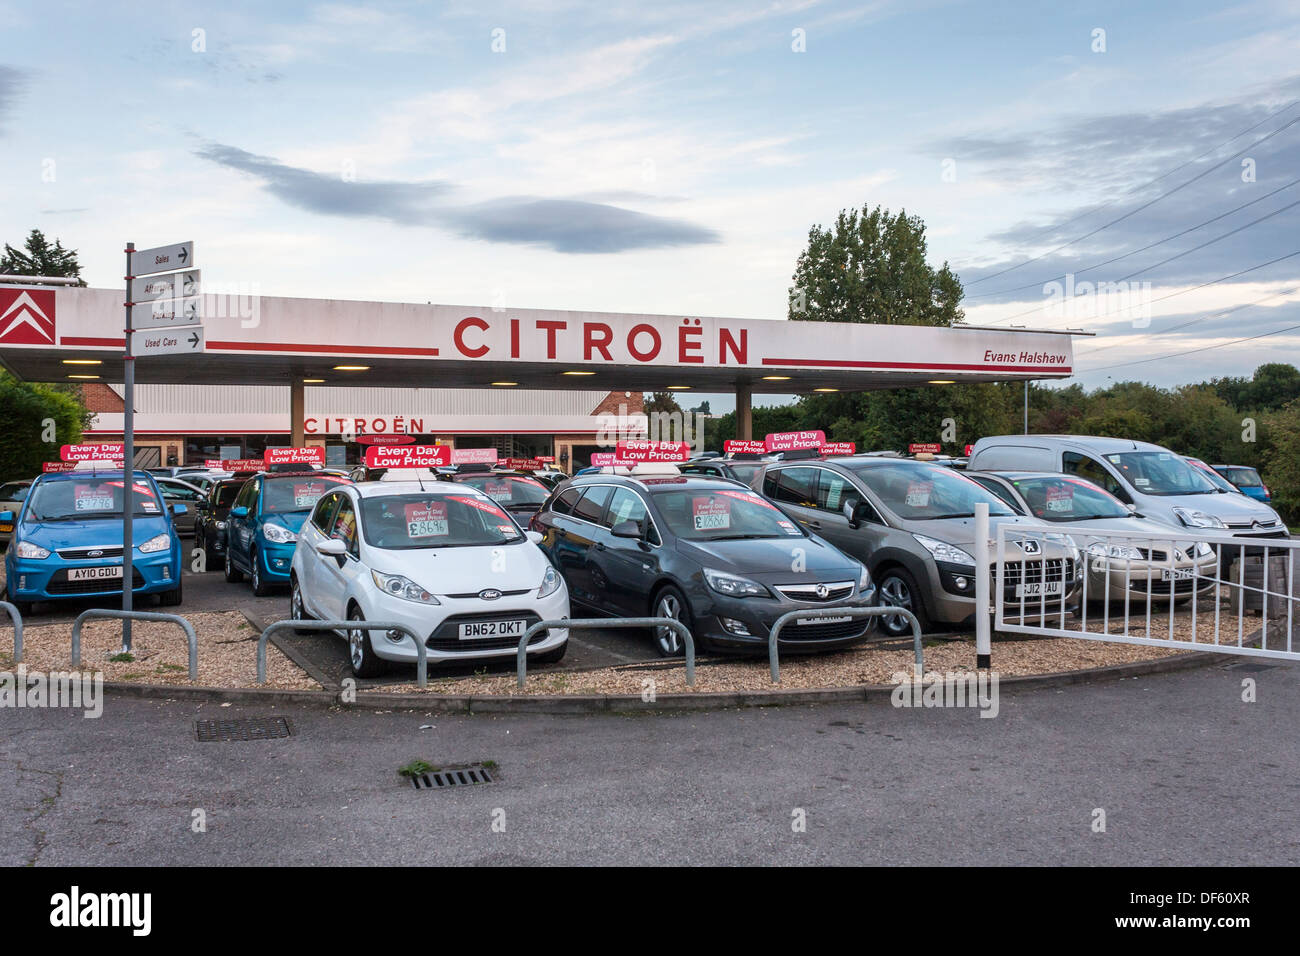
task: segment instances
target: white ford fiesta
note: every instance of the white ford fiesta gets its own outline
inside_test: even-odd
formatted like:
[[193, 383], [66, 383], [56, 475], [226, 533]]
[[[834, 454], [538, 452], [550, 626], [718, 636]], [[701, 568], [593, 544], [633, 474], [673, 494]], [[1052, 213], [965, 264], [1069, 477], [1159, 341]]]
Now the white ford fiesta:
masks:
[[[291, 616], [296, 620], [312, 619], [403, 623], [425, 640], [430, 663], [515, 657], [520, 638], [533, 622], [569, 618], [570, 606], [566, 584], [537, 545], [540, 534], [522, 531], [509, 515], [488, 496], [467, 485], [435, 481], [362, 483], [340, 486], [320, 498], [300, 532], [291, 567]], [[346, 630], [351, 667], [358, 677], [375, 676], [387, 661], [415, 663], [418, 649], [403, 631]], [[568, 628], [540, 631], [529, 644], [529, 662], [554, 662], [564, 657]]]

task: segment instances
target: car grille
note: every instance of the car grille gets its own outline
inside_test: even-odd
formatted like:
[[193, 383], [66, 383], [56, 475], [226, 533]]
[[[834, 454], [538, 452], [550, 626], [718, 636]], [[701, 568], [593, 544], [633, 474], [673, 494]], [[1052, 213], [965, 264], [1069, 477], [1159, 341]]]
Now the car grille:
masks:
[[782, 628], [779, 643], [796, 643], [804, 641], [846, 639], [860, 636], [866, 633], [870, 625], [870, 618], [856, 618], [851, 620], [826, 623], [819, 622], [806, 624], [791, 623]]
[[123, 556], [123, 547], [118, 546], [99, 548], [83, 548], [61, 549], [57, 551], [59, 557], [66, 560], [84, 560], [90, 558], [105, 558], [119, 557]]
[[[444, 595], [447, 597], [459, 599], [477, 599], [482, 591], [458, 593]], [[500, 591], [501, 596], [516, 596], [528, 593], [532, 588], [526, 588], [522, 589]], [[491, 615], [488, 619], [494, 619]]]
[[1213, 578], [1206, 577], [1198, 579], [1183, 579], [1173, 582], [1158, 580], [1134, 579], [1129, 582], [1130, 590], [1138, 592], [1148, 591], [1154, 595], [1168, 595], [1170, 591], [1170, 584], [1174, 584], [1174, 594], [1190, 594], [1199, 587], [1203, 589], [1213, 585]]
[[[1023, 583], [1032, 584], [1061, 581], [1066, 582], [1063, 590], [1068, 591], [1075, 572], [1073, 559], [1054, 558], [1043, 561], [1023, 562], [1007, 561], [1004, 565], [1004, 594], [1014, 597], [1016, 587]], [[996, 588], [997, 575], [996, 564], [990, 570], [992, 589]]]
[[823, 596], [817, 595], [818, 582], [804, 583], [781, 586], [776, 584], [775, 589], [787, 598], [803, 602], [820, 603], [840, 600], [849, 596], [853, 593], [854, 583], [850, 582], [838, 582], [820, 583], [828, 592]]
[[1161, 550], [1151, 550], [1139, 547], [1135, 549], [1143, 559], [1151, 561], [1167, 561], [1169, 556], [1167, 551]]
[[[83, 581], [67, 581], [67, 570], [59, 570], [52, 575], [46, 589], [51, 594], [75, 594], [118, 593], [122, 592], [121, 578]], [[140, 572], [133, 568], [133, 590], [143, 586], [144, 580]]]
[[[524, 619], [527, 627], [542, 619], [534, 612], [504, 610], [496, 612], [456, 615], [448, 618], [426, 639], [426, 647], [431, 650], [446, 652], [467, 652], [518, 647], [519, 637], [486, 638], [463, 641], [459, 639], [459, 625], [463, 623]], [[540, 631], [530, 639], [529, 646], [546, 640], [550, 631]]]

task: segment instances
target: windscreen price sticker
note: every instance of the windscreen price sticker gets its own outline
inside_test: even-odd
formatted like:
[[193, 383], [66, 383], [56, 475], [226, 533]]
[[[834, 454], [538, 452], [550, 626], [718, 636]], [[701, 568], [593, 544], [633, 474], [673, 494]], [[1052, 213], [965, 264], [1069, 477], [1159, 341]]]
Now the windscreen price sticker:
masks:
[[730, 527], [730, 502], [726, 500], [710, 496], [692, 498], [693, 522], [694, 529], [698, 531], [724, 530]]
[[499, 501], [502, 500], [509, 501], [512, 497], [512, 483], [507, 481], [495, 482], [490, 481], [485, 483], [484, 490], [486, 494]]
[[61, 461], [68, 462], [123, 461], [125, 453], [123, 443], [100, 443], [96, 444], [62, 445], [60, 451]]
[[449, 532], [447, 505], [442, 502], [429, 502], [425, 504], [408, 504], [404, 508], [408, 537], [412, 539], [447, 536]]
[[318, 446], [310, 447], [278, 448], [266, 448], [264, 455], [264, 460], [267, 466], [289, 464], [313, 464], [324, 465], [326, 458], [325, 448]]
[[324, 494], [325, 486], [323, 482], [310, 482], [308, 483], [298, 483], [294, 485], [294, 500], [296, 509], [305, 509], [314, 506], [318, 499]]
[[1067, 513], [1073, 511], [1073, 490], [1068, 484], [1047, 488], [1045, 504], [1047, 512], [1060, 513]]
[[89, 511], [108, 511], [114, 509], [114, 501], [110, 490], [104, 486], [76, 485], [74, 491], [74, 510], [78, 512]]
[[622, 462], [649, 463], [673, 463], [684, 462], [689, 459], [690, 447], [688, 442], [660, 441], [634, 439], [617, 442], [615, 455]]
[[391, 447], [367, 447], [365, 455], [365, 463], [368, 468], [431, 468], [448, 466], [451, 462], [451, 447], [446, 445], [412, 445]]
[[909, 483], [904, 503], [909, 507], [920, 508], [928, 507], [934, 482], [913, 482]]
[[769, 452], [800, 450], [815, 448], [819, 448], [826, 443], [826, 437], [824, 432], [820, 430], [814, 431], [801, 431], [781, 433], [771, 433], [764, 437], [765, 450]]

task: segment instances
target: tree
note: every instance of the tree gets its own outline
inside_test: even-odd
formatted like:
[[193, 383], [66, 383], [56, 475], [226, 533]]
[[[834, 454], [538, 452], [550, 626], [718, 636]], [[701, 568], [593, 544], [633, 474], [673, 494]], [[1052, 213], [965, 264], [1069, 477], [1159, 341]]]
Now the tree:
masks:
[[676, 399], [670, 391], [652, 392], [650, 400], [645, 402], [643, 407], [645, 414], [649, 416], [655, 413], [673, 413], [682, 414], [682, 410]]
[[1266, 480], [1273, 497], [1272, 504], [1289, 526], [1295, 529], [1300, 523], [1300, 399], [1296, 399], [1269, 416], [1265, 423], [1265, 429], [1270, 433], [1271, 441], [1264, 463], [1267, 475]]
[[80, 276], [81, 270], [76, 251], [65, 249], [57, 239], [52, 246], [40, 230], [33, 229], [27, 239], [23, 250], [16, 249], [6, 242], [3, 254], [0, 258], [0, 274], [13, 275], [76, 278], [79, 286], [87, 286]]
[[1219, 397], [1238, 410], [1255, 409], [1262, 411], [1275, 411], [1300, 397], [1300, 369], [1293, 365], [1285, 363], [1268, 363], [1257, 368], [1250, 379], [1239, 377], [1217, 378], [1212, 380], [1211, 386]]
[[795, 320], [946, 326], [962, 320], [963, 312], [957, 307], [963, 295], [961, 282], [945, 263], [936, 271], [926, 260], [925, 226], [919, 218], [900, 211], [896, 216], [878, 206], [871, 210], [864, 204], [862, 210], [842, 210], [830, 230], [816, 224], [810, 229], [807, 247], [798, 260], [790, 291], [789, 318]]
[[59, 445], [78, 443], [82, 437], [82, 407], [73, 397], [50, 386], [24, 382], [0, 370], [0, 419], [6, 423], [6, 441], [0, 444], [0, 477], [7, 479], [30, 477], [40, 473], [42, 462], [58, 460]]

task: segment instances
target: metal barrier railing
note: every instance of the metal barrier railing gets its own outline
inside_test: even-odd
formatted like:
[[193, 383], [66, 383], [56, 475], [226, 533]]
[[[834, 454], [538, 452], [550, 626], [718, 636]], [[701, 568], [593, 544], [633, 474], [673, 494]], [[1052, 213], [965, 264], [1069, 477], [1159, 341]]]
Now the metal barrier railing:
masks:
[[186, 634], [189, 654], [189, 678], [192, 682], [198, 678], [197, 659], [197, 635], [192, 625], [187, 619], [175, 614], [155, 612], [125, 611], [121, 610], [92, 608], [80, 613], [73, 624], [72, 635], [72, 665], [79, 668], [81, 661], [81, 628], [87, 619], [112, 619], [136, 621], [135, 620], [177, 623]]
[[266, 644], [272, 634], [281, 630], [293, 630], [306, 631], [389, 630], [402, 632], [413, 640], [417, 654], [417, 675], [418, 687], [427, 687], [427, 649], [423, 640], [407, 624], [384, 622], [335, 620], [327, 621], [287, 619], [276, 622], [265, 628], [259, 638], [257, 649], [257, 684], [262, 685], [266, 679]]
[[911, 627], [913, 636], [915, 664], [918, 673], [923, 673], [923, 647], [920, 623], [912, 611], [891, 604], [867, 608], [825, 608], [803, 609], [787, 612], [776, 619], [770, 631], [768, 641], [769, 662], [772, 683], [780, 683], [780, 668], [778, 656], [778, 641], [780, 632], [790, 622], [803, 619], [834, 618], [861, 618], [899, 616], [907, 620]]
[[[1000, 524], [992, 538], [988, 575], [991, 594], [982, 609], [992, 612], [992, 627], [1008, 632], [1300, 660], [1300, 570], [1296, 569], [1300, 540], [1241, 536], [1211, 529], [1192, 528], [1133, 532], [1046, 523]], [[1071, 582], [1039, 560], [1030, 560], [1030, 548], [1042, 554], [1050, 544], [1073, 549], [1076, 574]], [[1248, 642], [1246, 620], [1249, 612], [1259, 612], [1258, 647], [1248, 646], [1255, 638], [1255, 623]]]
[[5, 601], [0, 601], [0, 609], [4, 610], [12, 620], [14, 629], [14, 663], [21, 663], [23, 658], [23, 623], [22, 616], [18, 610], [12, 603]]
[[571, 619], [540, 621], [530, 626], [521, 638], [517, 650], [517, 688], [525, 687], [527, 645], [533, 636], [541, 630], [555, 628], [582, 629], [671, 627], [681, 635], [685, 646], [686, 682], [688, 686], [694, 686], [695, 648], [693, 638], [688, 628], [678, 620], [664, 617]]

